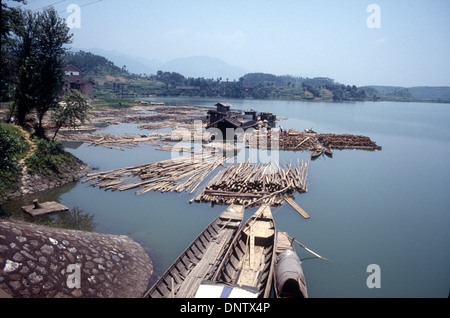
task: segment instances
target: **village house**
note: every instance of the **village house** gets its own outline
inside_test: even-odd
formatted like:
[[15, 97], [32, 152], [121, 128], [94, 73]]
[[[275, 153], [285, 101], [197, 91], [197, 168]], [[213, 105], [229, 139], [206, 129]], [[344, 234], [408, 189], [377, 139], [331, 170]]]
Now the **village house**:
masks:
[[76, 90], [80, 91], [85, 94], [91, 98], [93, 98], [93, 87], [95, 83], [89, 80], [83, 80], [83, 71], [75, 65], [71, 64], [63, 66], [64, 80], [63, 91]]

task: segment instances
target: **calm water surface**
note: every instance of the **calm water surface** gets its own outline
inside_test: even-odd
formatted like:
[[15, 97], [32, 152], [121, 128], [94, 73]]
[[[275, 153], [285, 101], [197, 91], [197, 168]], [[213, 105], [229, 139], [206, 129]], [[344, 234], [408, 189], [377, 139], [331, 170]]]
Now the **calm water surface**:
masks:
[[[331, 263], [315, 258], [297, 245], [297, 251], [302, 259], [310, 297], [448, 297], [450, 282], [450, 200], [448, 194], [450, 187], [450, 168], [448, 162], [450, 154], [450, 108], [449, 104], [372, 102], [350, 103], [323, 103], [315, 102], [230, 100], [234, 108], [241, 110], [252, 108], [258, 111], [267, 111], [289, 119], [278, 122], [282, 127], [300, 130], [311, 128], [321, 133], [347, 133], [368, 136], [384, 149], [380, 151], [335, 150], [333, 158], [322, 157], [310, 163], [308, 192], [296, 195], [296, 201], [312, 217], [306, 221], [288, 205], [272, 209], [276, 225], [317, 253], [331, 260]], [[141, 244], [149, 253], [154, 263], [153, 280], [164, 271], [208, 223], [226, 208], [207, 204], [189, 204], [190, 195], [184, 194], [151, 192], [138, 196], [133, 191], [117, 192], [106, 191], [81, 183], [4, 204], [4, 210], [29, 221], [20, 211], [20, 205], [29, 204], [36, 196], [41, 200], [57, 200], [71, 209], [68, 222], [91, 228], [97, 232], [128, 235]], [[170, 158], [170, 152], [158, 151], [151, 145], [122, 151], [78, 144], [68, 150], [100, 171], [157, 161]], [[165, 98], [152, 100], [174, 105], [188, 105], [212, 107], [218, 100], [202, 99]], [[369, 275], [366, 268], [371, 264], [379, 264], [381, 288], [368, 288], [366, 282]], [[127, 132], [149, 133], [139, 130], [135, 124], [123, 124], [109, 127], [101, 132], [121, 134]], [[309, 152], [281, 151], [280, 162], [308, 158]], [[43, 220], [55, 221], [64, 216], [55, 215]], [[255, 212], [256, 208], [246, 210], [245, 219]]]

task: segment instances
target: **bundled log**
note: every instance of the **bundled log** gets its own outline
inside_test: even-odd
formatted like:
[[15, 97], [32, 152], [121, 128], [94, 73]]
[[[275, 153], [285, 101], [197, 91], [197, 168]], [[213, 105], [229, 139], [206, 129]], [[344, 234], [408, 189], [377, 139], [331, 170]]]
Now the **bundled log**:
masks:
[[280, 205], [283, 203], [285, 194], [296, 192], [302, 193], [307, 191], [306, 185], [309, 162], [298, 162], [296, 166], [291, 163], [282, 167], [271, 163], [263, 164], [252, 164], [246, 162], [238, 164], [231, 164], [226, 168], [219, 172], [209, 183], [204, 190], [190, 201], [205, 202], [211, 202], [217, 204], [240, 204], [248, 206], [255, 206], [263, 204]]
[[273, 150], [275, 146], [277, 150], [300, 150], [313, 151], [317, 148], [342, 149], [379, 150], [382, 148], [368, 137], [359, 135], [343, 134], [320, 134], [308, 132], [300, 132], [291, 129], [276, 134], [269, 132], [265, 135], [260, 133], [251, 137], [251, 141], [248, 145], [252, 148], [264, 149], [268, 148]]
[[350, 149], [373, 150], [381, 150], [381, 147], [379, 146], [373, 141], [368, 137], [359, 135], [343, 134], [318, 134], [318, 141], [325, 146], [329, 148], [338, 149]]
[[278, 133], [269, 132], [266, 134], [257, 133], [259, 134], [250, 137], [249, 145], [251, 148], [266, 149], [267, 148], [272, 149], [275, 147], [280, 150], [309, 150], [313, 149], [317, 146], [317, 142], [315, 134], [305, 133], [291, 129], [288, 131], [282, 131]]

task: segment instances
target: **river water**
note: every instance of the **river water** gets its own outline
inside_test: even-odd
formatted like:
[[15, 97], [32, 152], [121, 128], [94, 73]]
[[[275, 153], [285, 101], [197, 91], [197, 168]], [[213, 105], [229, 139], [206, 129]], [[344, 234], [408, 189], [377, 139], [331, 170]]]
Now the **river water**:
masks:
[[[308, 193], [296, 194], [296, 201], [312, 218], [304, 219], [288, 205], [272, 208], [277, 228], [288, 233], [307, 247], [331, 261], [329, 262], [316, 258], [296, 244], [296, 249], [302, 260], [310, 297], [448, 297], [450, 282], [450, 164], [450, 104], [375, 102], [335, 103], [284, 101], [229, 100], [235, 109], [243, 110], [252, 108], [258, 111], [271, 112], [288, 119], [278, 122], [283, 128], [300, 130], [311, 128], [320, 133], [352, 134], [368, 136], [382, 147], [382, 151], [335, 150], [333, 158], [321, 157], [309, 164]], [[150, 192], [139, 196], [132, 191], [116, 192], [106, 191], [80, 183], [7, 203], [2, 206], [11, 215], [34, 222], [56, 222], [104, 233], [128, 235], [142, 245], [148, 252], [154, 263], [154, 281], [187, 246], [225, 207], [199, 203], [189, 204], [190, 194]], [[158, 151], [150, 145], [122, 151], [78, 144], [67, 148], [70, 152], [100, 171], [157, 161], [170, 158], [170, 152]], [[69, 207], [70, 212], [32, 220], [20, 211], [20, 206], [30, 203], [36, 196], [41, 201], [56, 200]], [[161, 101], [169, 105], [187, 105], [212, 107], [218, 100], [202, 98], [148, 98], [153, 101]], [[100, 132], [106, 133], [149, 133], [138, 129], [136, 124], [112, 125]], [[309, 158], [309, 152], [280, 151], [279, 162], [295, 161]], [[246, 209], [245, 219], [255, 212], [256, 208]], [[378, 271], [367, 270], [371, 264], [377, 264]], [[369, 288], [368, 283], [377, 283], [376, 288]]]

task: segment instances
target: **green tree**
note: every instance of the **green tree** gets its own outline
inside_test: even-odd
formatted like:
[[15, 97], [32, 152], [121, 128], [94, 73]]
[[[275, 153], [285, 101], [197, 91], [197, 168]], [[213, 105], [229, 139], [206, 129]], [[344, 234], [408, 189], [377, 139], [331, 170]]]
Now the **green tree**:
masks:
[[36, 109], [38, 115], [39, 127], [40, 132], [42, 129], [42, 121], [43, 117], [48, 110], [58, 105], [58, 98], [62, 90], [63, 82], [63, 74], [61, 70], [64, 62], [63, 57], [65, 50], [64, 45], [71, 42], [71, 35], [69, 35], [69, 30], [64, 19], [59, 18], [59, 17], [54, 9], [48, 9], [37, 15], [38, 23], [38, 47], [37, 56], [39, 61], [38, 66], [40, 73], [40, 80], [38, 85], [39, 89], [37, 98], [38, 102]]
[[19, 124], [23, 124], [26, 116], [32, 109], [34, 107], [35, 101], [37, 78], [34, 74], [34, 65], [37, 64], [34, 52], [36, 51], [36, 44], [34, 40], [35, 31], [37, 27], [35, 22], [32, 18], [31, 11], [25, 12], [19, 10], [17, 19], [18, 23], [12, 26], [12, 30], [14, 34], [14, 44], [11, 50], [11, 56], [14, 56], [13, 61], [13, 71], [16, 75], [16, 80], [12, 83], [13, 87], [14, 105], [16, 111], [17, 119]]
[[12, 28], [17, 38], [16, 55], [17, 84], [16, 82], [14, 96], [19, 124], [23, 124], [26, 116], [32, 109], [36, 110], [38, 118], [38, 124], [36, 128], [37, 135], [44, 136], [44, 131], [42, 125], [42, 120], [46, 112], [50, 109], [57, 106], [59, 93], [61, 93], [63, 81], [63, 75], [61, 71], [65, 49], [64, 45], [70, 43], [72, 35], [69, 35], [69, 29], [64, 20], [59, 17], [53, 8], [48, 8], [41, 12], [21, 11], [21, 23]]
[[54, 135], [52, 139], [53, 141], [62, 126], [66, 125], [71, 129], [76, 127], [78, 121], [83, 125], [88, 119], [87, 113], [88, 111], [88, 104], [86, 101], [87, 97], [78, 91], [74, 91], [67, 93], [64, 97], [64, 103], [60, 106], [54, 109], [51, 115], [51, 121], [55, 124], [56, 128]]
[[[14, 75], [13, 68], [13, 60], [14, 56], [12, 53], [12, 48], [15, 44], [15, 40], [13, 36], [13, 30], [20, 20], [20, 11], [15, 8], [10, 8], [3, 2], [1, 3], [0, 26], [0, 46], [1, 50], [0, 59], [0, 97], [1, 101], [5, 101], [9, 100], [10, 87], [13, 82]], [[24, 2], [24, 0], [13, 0], [16, 2]]]

